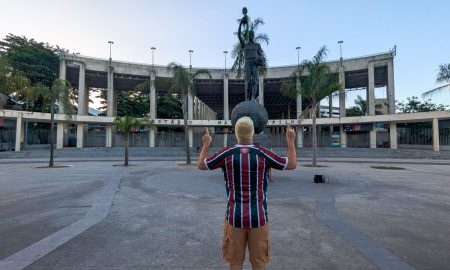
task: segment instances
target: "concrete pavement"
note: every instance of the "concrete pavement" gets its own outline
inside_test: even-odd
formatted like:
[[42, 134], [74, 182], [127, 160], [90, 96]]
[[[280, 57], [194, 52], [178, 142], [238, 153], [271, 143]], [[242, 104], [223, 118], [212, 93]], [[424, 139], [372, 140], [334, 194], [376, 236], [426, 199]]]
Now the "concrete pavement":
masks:
[[[225, 191], [221, 171], [202, 172], [193, 167], [182, 166], [180, 161], [134, 160], [132, 168], [113, 167], [119, 160], [93, 160], [69, 159], [62, 161], [74, 167], [57, 169], [35, 169], [34, 166], [44, 164], [46, 160], [3, 160], [0, 164], [0, 269], [22, 269], [25, 261], [28, 266], [24, 269], [227, 269], [221, 258], [221, 239], [226, 202]], [[328, 167], [314, 168], [300, 166], [294, 171], [274, 172], [275, 181], [269, 184], [269, 211], [272, 247], [271, 252], [272, 260], [267, 269], [450, 269], [447, 252], [450, 248], [450, 200], [449, 165], [439, 163], [407, 165], [408, 161], [397, 160], [406, 171], [387, 171], [371, 169], [369, 163], [355, 163], [346, 160], [334, 161], [321, 162]], [[321, 173], [330, 177], [330, 183], [317, 185], [312, 182], [313, 174]], [[42, 252], [37, 259], [27, 260], [36, 255], [36, 244], [46, 239], [48, 249], [37, 249]], [[373, 160], [379, 165], [383, 160]]]

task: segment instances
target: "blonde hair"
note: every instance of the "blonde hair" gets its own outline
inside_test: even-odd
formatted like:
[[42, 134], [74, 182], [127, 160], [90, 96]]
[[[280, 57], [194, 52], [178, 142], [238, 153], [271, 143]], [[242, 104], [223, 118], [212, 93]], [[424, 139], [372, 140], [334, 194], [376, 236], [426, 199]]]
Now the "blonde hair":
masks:
[[238, 143], [242, 143], [247, 144], [252, 143], [253, 139], [254, 132], [254, 128], [252, 119], [249, 117], [242, 117], [236, 122], [235, 127], [235, 133], [238, 140]]

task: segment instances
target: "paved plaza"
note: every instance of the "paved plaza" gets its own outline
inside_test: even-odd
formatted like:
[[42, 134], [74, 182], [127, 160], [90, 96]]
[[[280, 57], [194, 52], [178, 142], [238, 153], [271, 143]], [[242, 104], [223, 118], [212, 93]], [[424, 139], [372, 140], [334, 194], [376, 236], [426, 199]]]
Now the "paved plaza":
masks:
[[[69, 158], [57, 160], [57, 164], [72, 165], [66, 168], [40, 169], [34, 167], [45, 164], [46, 159], [0, 159], [0, 269], [71, 269], [226, 269], [227, 265], [221, 260], [221, 241], [226, 203], [225, 189], [221, 170], [201, 172], [196, 167], [183, 165], [180, 157], [169, 157], [132, 158], [131, 167], [113, 166], [123, 162], [118, 158]], [[450, 185], [448, 161], [428, 160], [345, 159], [341, 160], [330, 158], [319, 163], [327, 167], [315, 168], [305, 167], [306, 159], [301, 159], [296, 170], [284, 172], [274, 171], [274, 181], [268, 187], [268, 206], [271, 230], [271, 261], [267, 269], [450, 269]], [[329, 177], [327, 184], [313, 184], [313, 174], [323, 174]], [[402, 166], [405, 170], [377, 170], [370, 167], [374, 165]]]

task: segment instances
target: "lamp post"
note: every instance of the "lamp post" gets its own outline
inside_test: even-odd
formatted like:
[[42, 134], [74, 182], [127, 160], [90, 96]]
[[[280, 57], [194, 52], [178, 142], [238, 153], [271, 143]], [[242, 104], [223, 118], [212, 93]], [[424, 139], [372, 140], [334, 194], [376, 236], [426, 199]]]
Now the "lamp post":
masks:
[[112, 41], [108, 41], [109, 45], [109, 47], [110, 51], [109, 49], [110, 54], [109, 58], [110, 64], [111, 66], [112, 58], [112, 53], [111, 55], [112, 48], [112, 44], [114, 44], [114, 42]]
[[192, 65], [191, 64], [191, 60], [192, 54], [194, 51], [193, 50], [189, 50], [189, 69], [191, 74]]
[[154, 51], [157, 49], [155, 47], [151, 47], [152, 53], [152, 72], [154, 69]]
[[299, 46], [297, 47], [296, 47], [298, 58], [298, 69], [299, 67], [299, 62], [300, 64], [299, 55], [301, 47]]
[[340, 61], [342, 67], [342, 60], [343, 62], [342, 53], [342, 47], [343, 41], [341, 40], [342, 41], [338, 41], [338, 43], [340, 47]]
[[228, 51], [225, 50], [224, 52], [223, 50], [225, 63], [224, 70], [225, 75], [227, 75], [226, 63], [227, 55]]

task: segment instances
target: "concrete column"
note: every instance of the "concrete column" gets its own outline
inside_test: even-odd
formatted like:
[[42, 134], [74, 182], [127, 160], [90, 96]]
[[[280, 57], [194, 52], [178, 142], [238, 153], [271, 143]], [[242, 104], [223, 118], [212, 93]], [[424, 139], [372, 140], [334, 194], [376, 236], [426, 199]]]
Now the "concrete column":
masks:
[[230, 119], [229, 106], [229, 94], [228, 79], [228, 75], [225, 74], [224, 79], [223, 99], [224, 103], [223, 104], [223, 118], [224, 120], [228, 120]]
[[341, 88], [339, 91], [339, 113], [340, 117], [346, 117], [346, 103], [345, 84], [345, 74], [343, 66], [340, 66], [339, 69], [339, 84], [341, 84]]
[[264, 77], [263, 75], [259, 75], [259, 96], [258, 100], [260, 104], [264, 106]]
[[85, 107], [86, 97], [86, 84], [85, 71], [85, 67], [84, 63], [80, 63], [79, 66], [79, 72], [78, 91], [78, 115], [86, 115]]
[[202, 102], [201, 104], [202, 112], [202, 118], [200, 119], [205, 120], [208, 118], [207, 113], [207, 109], [206, 105]]
[[108, 67], [107, 87], [107, 116], [111, 117], [115, 116], [116, 112], [115, 108], [115, 104], [114, 85], [114, 74], [113, 67], [111, 66]]
[[[329, 106], [328, 110], [329, 108], [328, 115], [329, 113], [329, 118], [332, 118], [333, 116], [333, 99], [332, 95], [329, 95]], [[332, 141], [333, 127], [331, 124], [329, 127], [329, 131], [330, 145], [328, 146], [332, 146]]]
[[[114, 71], [112, 66], [108, 66], [107, 71], [108, 69], [107, 82], [107, 116], [111, 117], [115, 116], [115, 105], [114, 84]], [[112, 125], [107, 125], [106, 127], [105, 146], [108, 147], [112, 147], [113, 130]]]
[[303, 126], [299, 126], [297, 129], [297, 147], [303, 147]]
[[21, 149], [21, 145], [23, 129], [22, 117], [21, 115], [17, 117], [16, 122], [16, 126], [15, 143], [15, 152], [19, 152]]
[[[60, 60], [60, 64], [59, 79], [66, 80], [66, 62], [64, 58], [61, 58]], [[63, 105], [63, 104], [60, 103], [59, 106], [59, 113], [64, 114], [65, 112]]]
[[193, 119], [197, 120], [198, 118], [197, 110], [198, 98], [196, 97], [194, 97], [193, 104]]
[[113, 134], [112, 129], [112, 125], [106, 125], [106, 130], [105, 143], [105, 147], [109, 148], [112, 147], [112, 136]]
[[394, 68], [393, 57], [392, 59], [388, 61], [388, 68], [387, 73], [388, 77], [387, 92], [388, 114], [395, 114], [395, 94], [394, 75]]
[[375, 115], [375, 99], [374, 90], [375, 86], [374, 75], [374, 64], [373, 62], [369, 62], [368, 67], [368, 79], [367, 98], [367, 110], [368, 110], [367, 114], [370, 115]]
[[328, 108], [329, 110], [328, 115], [329, 113], [329, 117], [330, 119], [333, 115], [333, 104], [332, 95], [329, 95], [329, 108]]
[[90, 90], [88, 86], [84, 89], [86, 89], [85, 96], [85, 107], [84, 111], [85, 109], [85, 114], [88, 115], [89, 115], [89, 92]]
[[61, 57], [60, 62], [59, 79], [66, 80], [66, 62], [64, 58], [62, 58]]
[[[230, 119], [229, 106], [229, 93], [228, 80], [228, 76], [226, 73], [224, 76], [224, 80], [223, 99], [224, 103], [223, 104], [223, 118], [224, 120], [228, 120]], [[223, 138], [223, 146], [225, 147], [227, 146], [228, 134], [224, 133]]]
[[372, 130], [370, 132], [370, 148], [377, 148], [376, 141], [376, 123], [373, 123]]
[[62, 149], [64, 146], [64, 126], [65, 126], [64, 122], [57, 122], [57, 129], [56, 144], [56, 148], [58, 149]]
[[[193, 97], [191, 93], [189, 93], [188, 96], [188, 120], [192, 120], [193, 118]], [[193, 147], [193, 128], [191, 127], [188, 128], [189, 143], [189, 147]]]
[[82, 123], [77, 123], [77, 140], [76, 147], [79, 148], [83, 148], [84, 144], [84, 124]]
[[201, 106], [201, 102], [197, 97], [197, 102], [195, 108], [196, 114], [196, 118], [197, 120], [201, 119], [201, 109], [200, 111]]
[[439, 123], [437, 118], [434, 118], [432, 121], [432, 128], [433, 146], [433, 151], [440, 151], [440, 147], [439, 130]]
[[347, 146], [347, 140], [346, 131], [345, 133], [344, 128], [342, 124], [340, 127], [340, 147], [342, 148], [346, 148]]
[[397, 144], [397, 123], [395, 122], [390, 122], [389, 125], [390, 129], [389, 127], [390, 144], [390, 148], [393, 149], [397, 149], [398, 145]]
[[[155, 79], [156, 75], [154, 71], [151, 71], [150, 76], [150, 95], [149, 93], [150, 99], [150, 107], [149, 118], [152, 120], [156, 119], [157, 113], [157, 103], [156, 96]], [[154, 127], [150, 127], [149, 134], [149, 147], [155, 147], [156, 127], [152, 126]]]
[[202, 120], [204, 119], [204, 111], [203, 104], [200, 100], [199, 105], [199, 119]]

